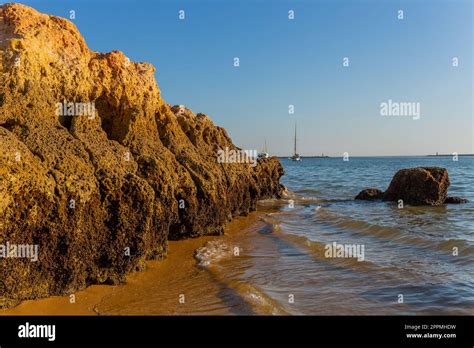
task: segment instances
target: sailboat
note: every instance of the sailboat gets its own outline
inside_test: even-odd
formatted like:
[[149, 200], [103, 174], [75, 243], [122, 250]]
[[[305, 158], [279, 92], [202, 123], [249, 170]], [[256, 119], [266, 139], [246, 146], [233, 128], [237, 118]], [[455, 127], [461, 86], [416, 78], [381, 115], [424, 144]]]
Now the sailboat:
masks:
[[296, 124], [295, 122], [295, 126], [294, 143], [294, 152], [293, 156], [292, 156], [288, 158], [294, 161], [301, 161], [301, 157], [300, 156], [297, 152], [296, 146], [297, 138], [296, 128]]
[[258, 154], [258, 158], [269, 158], [269, 153], [268, 155], [267, 149], [266, 138], [265, 141], [263, 151]]

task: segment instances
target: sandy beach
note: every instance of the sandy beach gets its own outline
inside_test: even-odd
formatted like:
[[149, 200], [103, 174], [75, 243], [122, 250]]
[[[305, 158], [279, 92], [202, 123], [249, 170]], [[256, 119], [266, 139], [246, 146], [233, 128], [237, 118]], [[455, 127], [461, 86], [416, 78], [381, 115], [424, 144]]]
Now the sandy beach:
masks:
[[[225, 236], [217, 237], [202, 237], [180, 241], [169, 241], [169, 255], [163, 260], [147, 261], [145, 271], [133, 273], [127, 276], [126, 284], [116, 286], [104, 285], [94, 285], [75, 293], [75, 303], [70, 303], [70, 296], [53, 296], [48, 298], [36, 300], [28, 300], [13, 308], [0, 310], [0, 315], [153, 315], [231, 314], [233, 309], [226, 304], [225, 288], [215, 280], [210, 272], [198, 266], [198, 261], [194, 256], [196, 250], [210, 241], [226, 241], [230, 243], [248, 226], [257, 222], [263, 212], [254, 212], [246, 217], [238, 217], [225, 227]], [[243, 303], [239, 305], [245, 307]]]

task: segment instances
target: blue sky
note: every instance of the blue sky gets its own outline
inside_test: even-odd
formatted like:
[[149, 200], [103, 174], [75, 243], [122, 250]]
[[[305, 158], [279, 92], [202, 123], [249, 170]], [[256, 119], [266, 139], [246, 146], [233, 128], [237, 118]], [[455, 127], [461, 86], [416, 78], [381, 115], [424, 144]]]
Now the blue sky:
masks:
[[[217, 124], [226, 128], [236, 144], [245, 149], [261, 149], [265, 138], [270, 154], [287, 155], [292, 152], [293, 123], [298, 122], [298, 150], [302, 155], [322, 154], [340, 157], [344, 151], [352, 155], [411, 155], [439, 153], [474, 153], [473, 98], [473, 2], [469, 0], [425, 0], [421, 1], [357, 0], [270, 1], [258, 0], [193, 0], [183, 1], [161, 0], [31, 0], [21, 2], [43, 12], [68, 18], [70, 9], [76, 12], [75, 22], [91, 49], [103, 52], [121, 49], [131, 60], [151, 62], [157, 68], [156, 79], [166, 101], [172, 104], [183, 104], [197, 112], [207, 113]], [[421, 116], [418, 121], [408, 117], [384, 117], [380, 115], [380, 103], [388, 100], [420, 103]], [[240, 68], [233, 67], [233, 57], [240, 57]], [[178, 20], [179, 10], [185, 10], [186, 20]], [[288, 10], [295, 10], [295, 20], [288, 20]], [[452, 57], [459, 57], [459, 67], [452, 67]], [[397, 19], [397, 10], [404, 10], [404, 20]], [[292, 103], [296, 112], [290, 116], [287, 108]], [[343, 67], [343, 57], [349, 57], [349, 67]]]

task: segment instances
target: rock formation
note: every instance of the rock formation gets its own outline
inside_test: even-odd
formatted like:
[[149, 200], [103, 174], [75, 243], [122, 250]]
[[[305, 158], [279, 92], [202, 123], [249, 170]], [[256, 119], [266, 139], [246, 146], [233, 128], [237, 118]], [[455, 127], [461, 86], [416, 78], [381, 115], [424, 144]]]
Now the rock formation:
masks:
[[466, 203], [470, 202], [466, 199], [458, 197], [450, 196], [451, 197], [447, 197], [444, 202], [446, 204], [456, 204]]
[[416, 205], [427, 205], [438, 206], [443, 204], [446, 198], [448, 188], [450, 184], [447, 170], [445, 168], [433, 167], [418, 167], [420, 168], [401, 169], [395, 174], [388, 188], [384, 194], [383, 199], [389, 201], [398, 201], [400, 198], [405, 204]]
[[447, 169], [438, 167], [419, 167], [417, 168], [401, 169], [394, 175], [388, 188], [385, 192], [377, 189], [366, 189], [362, 191], [356, 196], [355, 200], [377, 200], [394, 201], [403, 200], [404, 204], [417, 205], [424, 205], [439, 206], [446, 203], [463, 203], [468, 201], [458, 197], [447, 197], [447, 193], [450, 182]]
[[379, 200], [383, 198], [383, 191], [379, 190], [380, 189], [368, 188], [370, 189], [365, 189], [360, 192], [355, 198], [355, 200]]
[[122, 52], [98, 53], [90, 50], [74, 24], [62, 18], [42, 14], [29, 7], [18, 4], [7, 4], [0, 7], [0, 66], [2, 71], [0, 89], [0, 244], [38, 245], [39, 254], [36, 262], [23, 258], [0, 258], [0, 307], [12, 306], [23, 300], [52, 295], [68, 294], [91, 284], [122, 282], [126, 273], [143, 267], [145, 260], [166, 256], [168, 240], [222, 233], [223, 227], [233, 216], [245, 214], [255, 209], [257, 200], [280, 196], [282, 188], [278, 181], [284, 172], [277, 158], [261, 159], [255, 167], [240, 163], [218, 163], [216, 152], [226, 147], [238, 150], [223, 128], [214, 125], [206, 115], [194, 113], [183, 107], [171, 107], [163, 101], [154, 78], [154, 68], [151, 64], [131, 62]]

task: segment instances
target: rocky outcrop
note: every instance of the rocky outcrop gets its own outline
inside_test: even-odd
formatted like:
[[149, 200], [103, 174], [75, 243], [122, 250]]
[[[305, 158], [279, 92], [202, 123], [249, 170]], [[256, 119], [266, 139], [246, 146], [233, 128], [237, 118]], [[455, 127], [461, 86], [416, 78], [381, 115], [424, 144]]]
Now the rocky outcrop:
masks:
[[443, 204], [447, 196], [448, 188], [450, 184], [448, 173], [445, 168], [433, 167], [418, 167], [420, 168], [401, 169], [395, 174], [387, 190], [385, 191], [383, 199], [389, 201], [397, 201], [401, 199], [405, 204], [416, 205], [427, 205], [438, 206]]
[[144, 260], [166, 256], [168, 240], [223, 233], [223, 227], [233, 216], [246, 214], [256, 208], [256, 202], [260, 199], [280, 196], [282, 188], [278, 181], [284, 171], [276, 158], [261, 159], [255, 167], [245, 163], [217, 163], [217, 152], [225, 148], [238, 151], [224, 129], [217, 126], [204, 114], [196, 114], [183, 107], [172, 107], [164, 102], [154, 78], [154, 67], [146, 63], [133, 63], [120, 51], [103, 54], [91, 51], [73, 24], [64, 19], [39, 13], [33, 9], [19, 4], [7, 4], [0, 7], [0, 67], [2, 71], [0, 89], [0, 245], [38, 245], [38, 260], [11, 257], [6, 252], [0, 260], [0, 307], [11, 306], [22, 300], [52, 295], [67, 294], [91, 284], [123, 282], [125, 273], [144, 267]]
[[368, 201], [377, 200], [381, 200], [383, 197], [383, 191], [376, 189], [372, 188], [368, 188], [361, 191], [355, 198], [355, 200], [370, 200]]
[[364, 200], [375, 200], [382, 199], [386, 201], [397, 201], [402, 200], [404, 204], [417, 205], [424, 205], [439, 206], [446, 203], [460, 203], [468, 201], [458, 197], [447, 197], [447, 193], [450, 182], [447, 169], [438, 167], [417, 167], [419, 168], [400, 169], [394, 176], [387, 190], [383, 192], [377, 189], [366, 189], [360, 192], [355, 199]]

